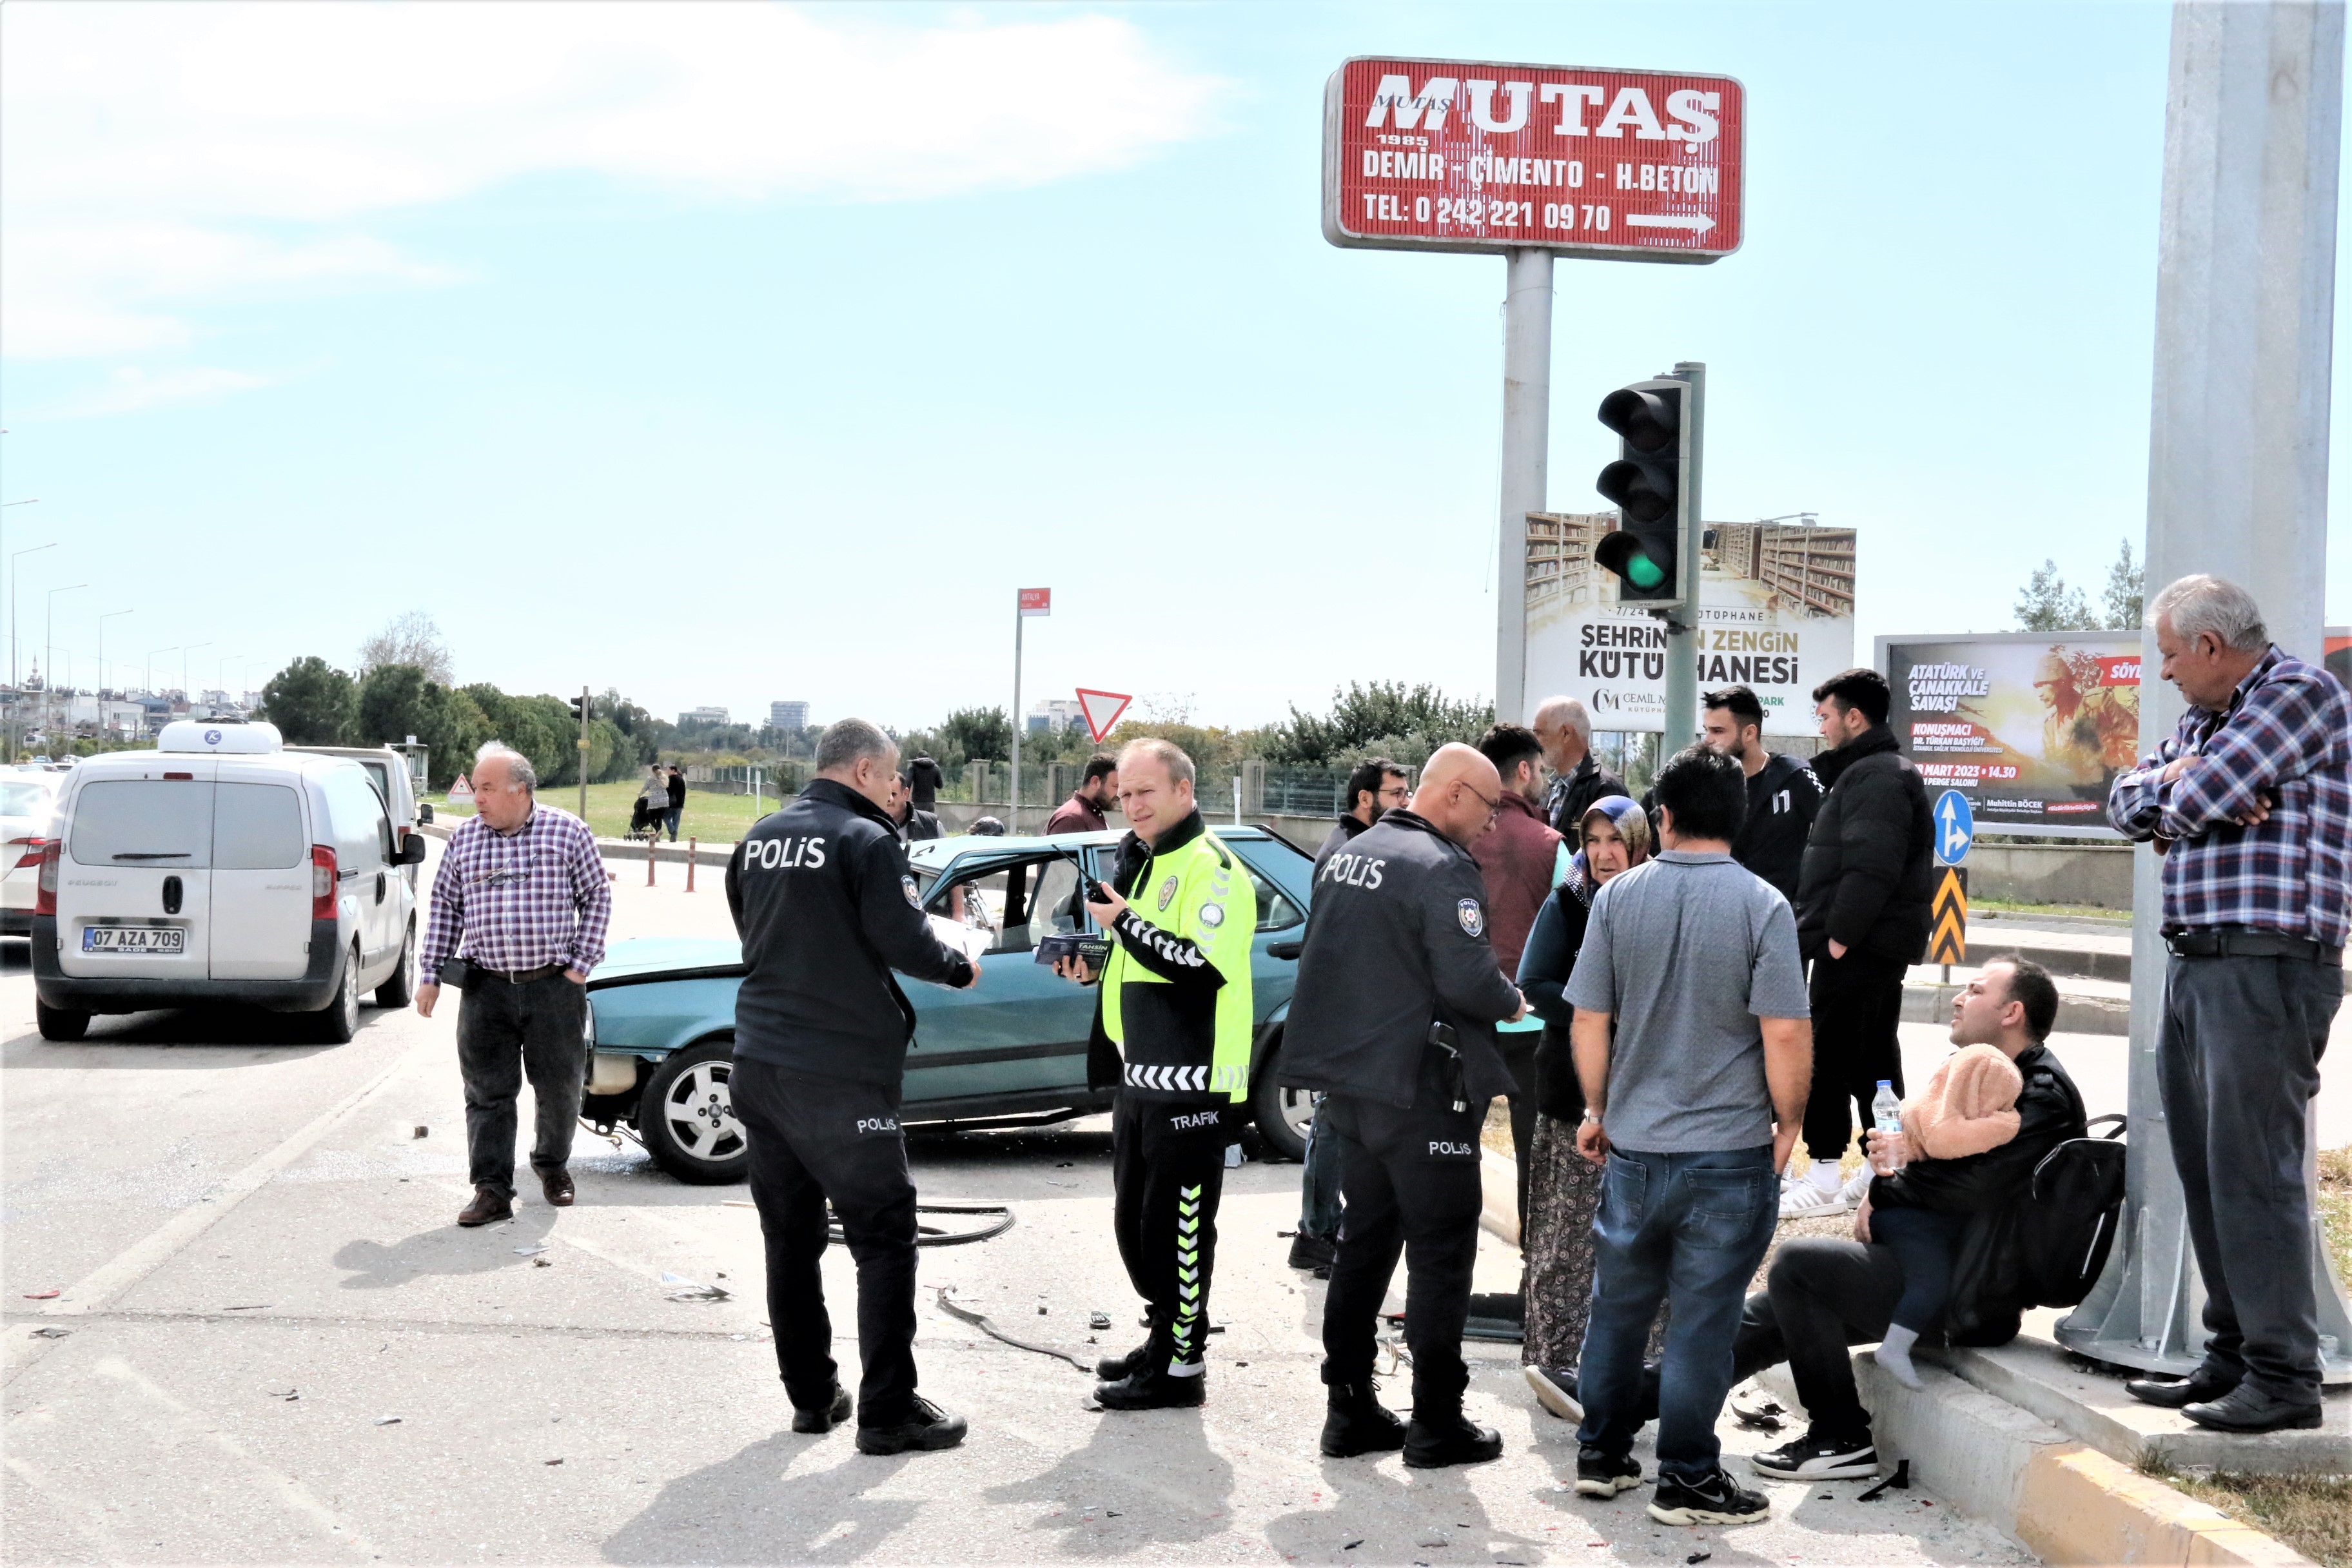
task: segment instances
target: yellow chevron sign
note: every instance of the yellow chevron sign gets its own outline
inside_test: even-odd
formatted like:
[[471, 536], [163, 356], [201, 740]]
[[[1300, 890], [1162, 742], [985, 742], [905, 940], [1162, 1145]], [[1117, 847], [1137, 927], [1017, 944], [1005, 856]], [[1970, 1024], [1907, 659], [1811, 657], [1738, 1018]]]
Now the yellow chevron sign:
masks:
[[1930, 949], [1924, 962], [1945, 964], [1965, 963], [1966, 959], [1968, 904], [1967, 872], [1963, 867], [1940, 868], [1932, 904]]

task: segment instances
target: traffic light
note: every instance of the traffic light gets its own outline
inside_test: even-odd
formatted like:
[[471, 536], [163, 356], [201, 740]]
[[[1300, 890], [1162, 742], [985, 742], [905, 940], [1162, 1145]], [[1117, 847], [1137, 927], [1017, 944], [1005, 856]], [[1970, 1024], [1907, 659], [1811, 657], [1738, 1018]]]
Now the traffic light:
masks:
[[570, 705], [575, 724], [584, 728], [593, 718], [592, 699], [584, 692], [580, 696], [571, 700]]
[[1689, 386], [1680, 380], [1659, 379], [1636, 383], [1609, 394], [1601, 403], [1597, 417], [1621, 439], [1621, 458], [1603, 468], [1596, 480], [1596, 489], [1620, 510], [1620, 528], [1604, 535], [1594, 548], [1593, 561], [1620, 579], [1620, 602], [1671, 604], [1686, 598], [1680, 549], [1685, 530], [1694, 433], [1688, 417]]

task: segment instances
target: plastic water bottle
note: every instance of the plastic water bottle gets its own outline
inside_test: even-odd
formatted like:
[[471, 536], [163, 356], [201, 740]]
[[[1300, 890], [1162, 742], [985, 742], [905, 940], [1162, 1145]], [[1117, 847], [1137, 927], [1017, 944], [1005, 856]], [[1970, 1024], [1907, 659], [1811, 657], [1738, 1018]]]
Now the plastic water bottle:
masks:
[[[1883, 1135], [1900, 1136], [1903, 1131], [1900, 1110], [1900, 1101], [1889, 1080], [1878, 1080], [1877, 1090], [1873, 1101], [1874, 1129]], [[1891, 1173], [1904, 1163], [1890, 1151], [1881, 1155], [1878, 1163], [1883, 1171]]]

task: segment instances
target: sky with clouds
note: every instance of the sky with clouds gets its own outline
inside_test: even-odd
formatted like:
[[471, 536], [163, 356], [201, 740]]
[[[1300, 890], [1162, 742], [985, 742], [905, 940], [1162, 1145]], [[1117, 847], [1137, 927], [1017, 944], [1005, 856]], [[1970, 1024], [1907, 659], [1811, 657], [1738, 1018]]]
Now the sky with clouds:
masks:
[[[658, 710], [791, 698], [905, 726], [1010, 696], [1013, 590], [1050, 584], [1056, 613], [1028, 624], [1027, 697], [1110, 687], [1213, 723], [1259, 723], [1356, 679], [1491, 691], [1501, 260], [1333, 249], [1318, 228], [1322, 84], [1342, 58], [1364, 52], [1723, 72], [1743, 79], [1749, 110], [1747, 243], [1713, 267], [1558, 266], [1550, 502], [1582, 510], [1612, 444], [1588, 412], [1609, 388], [1685, 358], [1709, 363], [1708, 513], [1725, 521], [1810, 510], [1861, 534], [1859, 653], [1880, 633], [2004, 628], [2017, 585], [2045, 555], [2095, 592], [2122, 538], [2142, 532], [2168, 15], [2164, 5], [221, 5], [13, 2], [0, 15], [0, 550], [22, 550], [23, 662], [51, 635], [89, 684], [103, 613], [110, 680], [138, 683], [144, 654], [237, 687], [310, 651], [349, 664], [362, 637], [407, 609], [436, 617], [467, 679], [531, 691], [616, 686]], [[2352, 619], [2352, 567], [2330, 560], [2329, 619]]]

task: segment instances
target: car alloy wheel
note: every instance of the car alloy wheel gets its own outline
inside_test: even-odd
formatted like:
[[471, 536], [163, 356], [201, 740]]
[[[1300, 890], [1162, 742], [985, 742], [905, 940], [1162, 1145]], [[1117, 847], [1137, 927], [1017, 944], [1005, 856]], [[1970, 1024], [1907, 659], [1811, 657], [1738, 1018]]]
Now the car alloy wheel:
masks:
[[705, 1042], [672, 1055], [656, 1066], [646, 1084], [635, 1119], [646, 1152], [667, 1172], [686, 1182], [712, 1184], [741, 1181], [748, 1172], [748, 1142], [731, 1104], [732, 1043], [724, 1039]]

